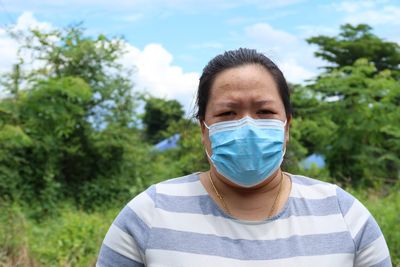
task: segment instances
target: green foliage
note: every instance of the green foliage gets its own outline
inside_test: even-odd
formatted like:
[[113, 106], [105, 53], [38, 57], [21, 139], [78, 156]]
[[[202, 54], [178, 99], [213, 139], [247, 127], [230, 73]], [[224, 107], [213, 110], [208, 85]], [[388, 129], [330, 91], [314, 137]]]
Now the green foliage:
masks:
[[[122, 129], [110, 127], [100, 132], [96, 132], [93, 136], [93, 149], [98, 156], [93, 159], [93, 167], [89, 170], [97, 173], [97, 176], [79, 183], [81, 187], [81, 193], [78, 197], [80, 205], [86, 209], [99, 209], [126, 202], [138, 193], [142, 191], [151, 184], [151, 178], [155, 176], [152, 172], [152, 165], [154, 164], [151, 160], [150, 149], [150, 145], [144, 143], [135, 129]], [[147, 179], [149, 182], [143, 182]]]
[[349, 188], [348, 191], [358, 198], [368, 209], [377, 221], [384, 235], [386, 241], [388, 245], [392, 260], [393, 266], [400, 266], [400, 215], [398, 211], [400, 210], [400, 183], [398, 183], [388, 190], [384, 186], [379, 189], [368, 188], [370, 189], [360, 188], [356, 190]]
[[[105, 234], [121, 207], [109, 209], [92, 213], [87, 213], [76, 209], [69, 205], [60, 205], [60, 215], [56, 217], [49, 217], [40, 223], [25, 218], [23, 210], [19, 206], [2, 203], [0, 217], [0, 265], [11, 266], [32, 266], [33, 262], [37, 266], [94, 266], [100, 246]], [[393, 266], [398, 266], [400, 262], [400, 232], [399, 225], [400, 219], [398, 211], [400, 207], [400, 196], [399, 183], [390, 190], [385, 192], [381, 190], [360, 188], [356, 189], [346, 188], [350, 192], [366, 205], [377, 221], [380, 226], [390, 250]]]
[[111, 223], [121, 208], [114, 208], [106, 211], [95, 213], [87, 213], [76, 209], [66, 203], [59, 206], [59, 216], [53, 217], [46, 217], [42, 222], [38, 223], [26, 217], [26, 210], [20, 206], [3, 201], [0, 205], [1, 212], [0, 217], [0, 266], [94, 266], [101, 243]]
[[365, 24], [354, 26], [347, 24], [341, 26], [341, 31], [337, 37], [331, 37], [322, 35], [313, 37], [306, 39], [308, 43], [317, 45], [319, 49], [314, 55], [334, 64], [334, 67], [331, 66], [325, 67], [329, 70], [346, 66], [352, 66], [359, 58], [366, 58], [370, 62], [374, 64], [378, 71], [382, 71], [388, 69], [393, 71], [393, 74], [400, 75], [400, 47], [397, 43], [385, 41], [378, 37], [372, 33], [372, 28]]
[[[27, 164], [26, 158], [20, 152], [32, 146], [32, 141], [29, 136], [27, 136], [19, 126], [16, 126], [7, 124], [0, 127], [0, 194], [0, 198], [6, 198], [19, 199], [23, 193], [20, 190], [22, 185], [23, 177], [29, 173], [29, 171], [25, 164]], [[16, 168], [16, 166], [24, 166], [20, 168]]]
[[[35, 31], [15, 36], [21, 43], [20, 53], [28, 52], [37, 64], [28, 72], [22, 57], [10, 73], [3, 75], [0, 82], [12, 95], [0, 101], [0, 265], [92, 266], [105, 233], [121, 206], [153, 183], [166, 179], [208, 169], [209, 165], [202, 143], [201, 129], [197, 122], [183, 118], [182, 106], [176, 100], [167, 100], [149, 96], [141, 99], [145, 101], [144, 114], [140, 117], [134, 112], [139, 97], [133, 92], [128, 70], [124, 70], [117, 60], [124, 51], [123, 39], [109, 39], [103, 35], [87, 37], [80, 26], [46, 32]], [[400, 264], [399, 194], [400, 152], [400, 85], [398, 81], [400, 56], [398, 45], [381, 39], [371, 33], [371, 27], [364, 25], [354, 26], [344, 25], [338, 37], [316, 36], [307, 41], [320, 47], [317, 55], [334, 64], [307, 86], [292, 85], [294, 113], [290, 130], [290, 141], [286, 155], [284, 169], [293, 173], [299, 173], [327, 181], [355, 186], [353, 193], [365, 203], [380, 224], [389, 245], [395, 266]], [[181, 134], [177, 148], [161, 152], [152, 149], [152, 144], [177, 133]], [[313, 153], [324, 154], [327, 166], [321, 169], [314, 165], [305, 171], [298, 163]], [[388, 182], [395, 184], [392, 190], [380, 193]]]
[[168, 129], [162, 134], [165, 136], [171, 136], [175, 133], [180, 133], [180, 139], [178, 143], [178, 148], [163, 152], [157, 154], [157, 161], [166, 164], [166, 169], [173, 170], [172, 175], [166, 177], [175, 177], [189, 174], [195, 172], [207, 170], [210, 167], [203, 147], [200, 127], [198, 123], [188, 119], [181, 119], [183, 120], [171, 123]]
[[297, 126], [298, 126], [299, 121], [295, 119], [294, 118], [291, 122], [290, 130], [290, 137], [286, 152], [284, 158], [283, 165], [283, 169], [288, 172], [297, 173], [299, 170], [300, 165], [299, 165], [301, 160], [306, 156], [308, 151], [306, 147], [297, 140], [300, 140], [301, 133], [299, 130]]
[[[9, 91], [14, 92], [22, 82], [29, 84], [38, 80], [57, 79], [68, 77], [78, 77], [87, 83], [91, 89], [93, 96], [90, 101], [83, 106], [86, 111], [86, 115], [91, 117], [92, 123], [99, 127], [105, 123], [113, 123], [127, 126], [134, 122], [135, 97], [131, 94], [132, 86], [130, 76], [132, 71], [125, 68], [117, 61], [125, 52], [124, 40], [120, 38], [114, 38], [110, 39], [103, 35], [93, 38], [84, 34], [84, 29], [79, 24], [61, 30], [57, 29], [46, 32], [33, 29], [29, 32], [12, 32], [21, 45], [19, 49], [20, 57], [20, 62], [14, 70], [8, 77], [9, 81], [3, 81]], [[34, 69], [26, 73], [21, 73], [20, 69], [25, 63], [22, 56], [29, 54], [32, 62], [39, 62]]]
[[146, 139], [152, 143], [156, 143], [162, 140], [164, 136], [162, 134], [163, 131], [167, 130], [168, 126], [173, 122], [177, 122], [183, 118], [184, 112], [181, 105], [178, 101], [174, 100], [167, 100], [159, 98], [152, 97], [148, 97], [144, 99], [146, 103], [144, 109], [145, 111], [142, 119], [145, 129]]
[[317, 44], [320, 49], [315, 54], [332, 64], [307, 87], [295, 86], [293, 90], [293, 101], [299, 134], [298, 143], [307, 150], [307, 154], [318, 153], [325, 156], [330, 177], [334, 177], [337, 181], [346, 183], [371, 185], [377, 180], [393, 182], [399, 179], [400, 161], [398, 157], [400, 148], [399, 137], [400, 130], [397, 125], [400, 118], [400, 85], [398, 81], [400, 57], [400, 48], [397, 44], [385, 41], [371, 33], [372, 28], [367, 25], [352, 26], [347, 24], [341, 27], [341, 33], [337, 37], [318, 36], [308, 39], [308, 43]]
[[48, 32], [33, 30], [29, 33], [21, 33], [15, 37], [21, 42], [20, 53], [31, 53], [32, 60], [39, 62], [30, 72], [26, 71], [25, 62], [21, 59], [10, 74], [4, 76], [1, 83], [12, 95], [0, 101], [0, 141], [4, 144], [0, 146], [0, 197], [29, 202], [32, 206], [30, 214], [37, 218], [56, 212], [57, 202], [69, 197], [88, 210], [103, 203], [110, 204], [131, 198], [140, 172], [137, 168], [136, 159], [148, 153], [148, 147], [139, 137], [143, 135], [135, 128], [135, 97], [129, 77], [130, 72], [123, 69], [117, 60], [124, 53], [122, 39], [111, 40], [101, 35], [96, 38], [85, 36], [80, 26]]
[[319, 120], [320, 123], [326, 121], [325, 125], [332, 125], [321, 130], [314, 129], [322, 135], [318, 136], [310, 135], [310, 139], [304, 141], [317, 142], [314, 146], [325, 155], [328, 167], [332, 176], [340, 180], [356, 183], [367, 182], [377, 178], [383, 178], [394, 180], [399, 178], [400, 161], [397, 156], [400, 152], [400, 143], [398, 137], [400, 129], [396, 126], [400, 120], [400, 106], [398, 105], [400, 92], [400, 84], [385, 71], [374, 74], [376, 70], [373, 65], [360, 58], [353, 66], [347, 66], [323, 75], [310, 87], [322, 101], [317, 110], [319, 116], [325, 116]]
[[112, 221], [115, 217], [118, 211], [117, 209], [110, 210], [106, 212], [89, 214], [69, 207], [67, 206], [60, 211], [60, 216], [54, 219], [46, 220], [39, 224], [32, 224], [28, 232], [29, 242], [29, 247], [31, 252], [31, 256], [44, 266], [94, 266], [101, 243]]
[[29, 252], [28, 241], [26, 235], [20, 233], [26, 233], [28, 228], [25, 217], [21, 209], [18, 205], [5, 202], [0, 200], [0, 266], [24, 266], [28, 265], [29, 261]]

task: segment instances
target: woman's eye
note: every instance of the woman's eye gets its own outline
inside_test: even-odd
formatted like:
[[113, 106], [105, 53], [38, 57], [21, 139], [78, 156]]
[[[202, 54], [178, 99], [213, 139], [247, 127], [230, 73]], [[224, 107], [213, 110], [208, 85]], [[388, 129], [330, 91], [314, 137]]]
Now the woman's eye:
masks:
[[218, 116], [227, 116], [234, 115], [234, 112], [230, 111], [226, 111], [228, 112], [224, 112], [217, 115]]
[[273, 114], [275, 113], [269, 110], [261, 110], [256, 113], [261, 114]]

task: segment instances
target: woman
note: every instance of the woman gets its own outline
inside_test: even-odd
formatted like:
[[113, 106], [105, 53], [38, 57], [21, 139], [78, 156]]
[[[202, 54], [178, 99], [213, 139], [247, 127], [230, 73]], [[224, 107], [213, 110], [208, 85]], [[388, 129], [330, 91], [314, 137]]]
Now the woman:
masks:
[[96, 266], [299, 266], [391, 266], [388, 249], [379, 227], [364, 206], [350, 195], [337, 186], [308, 178], [283, 172], [280, 168], [289, 138], [289, 127], [292, 116], [288, 86], [279, 68], [265, 56], [251, 49], [240, 49], [229, 51], [212, 59], [204, 69], [200, 80], [197, 98], [198, 110], [197, 117], [200, 123], [204, 148], [210, 163], [210, 170], [166, 181], [152, 186], [129, 202], [112, 224], [104, 240]]

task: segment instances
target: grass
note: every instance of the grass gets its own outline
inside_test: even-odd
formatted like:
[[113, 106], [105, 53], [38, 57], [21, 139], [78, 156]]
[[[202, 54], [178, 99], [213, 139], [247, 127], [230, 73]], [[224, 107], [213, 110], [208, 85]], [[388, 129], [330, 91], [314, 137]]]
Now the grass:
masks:
[[14, 205], [2, 205], [1, 210], [7, 212], [0, 214], [0, 266], [75, 266], [94, 266], [96, 261], [96, 257], [102, 241], [111, 223], [120, 210], [115, 209], [104, 212], [85, 213], [68, 205], [62, 207], [59, 216], [47, 218], [40, 222], [27, 219], [18, 207]]
[[391, 255], [393, 266], [400, 267], [400, 196], [400, 185], [399, 183], [387, 192], [380, 190], [348, 190], [366, 206], [378, 223], [382, 231], [389, 248]]
[[[46, 266], [94, 266], [101, 243], [111, 223], [120, 210], [120, 207], [102, 212], [87, 213], [77, 209], [71, 205], [65, 204], [59, 208], [59, 215], [46, 218], [40, 222], [27, 218], [26, 214], [19, 205], [7, 203], [0, 203], [0, 267], [23, 266], [37, 267]], [[378, 222], [388, 244], [394, 266], [400, 266], [400, 191], [397, 185], [388, 192], [382, 192], [382, 190], [357, 190], [347, 189], [368, 208]]]

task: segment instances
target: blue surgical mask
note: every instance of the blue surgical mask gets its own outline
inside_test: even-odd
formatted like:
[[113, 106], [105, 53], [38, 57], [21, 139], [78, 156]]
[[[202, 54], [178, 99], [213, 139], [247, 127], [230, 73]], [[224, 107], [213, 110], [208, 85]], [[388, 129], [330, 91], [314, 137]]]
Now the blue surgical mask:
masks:
[[212, 155], [210, 157], [206, 150], [208, 156], [218, 172], [235, 184], [244, 187], [252, 187], [257, 185], [268, 179], [280, 166], [283, 160], [284, 152], [285, 126], [286, 122], [273, 119], [253, 119], [249, 116], [242, 119], [215, 123], [209, 126], [205, 125], [209, 130], [209, 136], [211, 143]]

